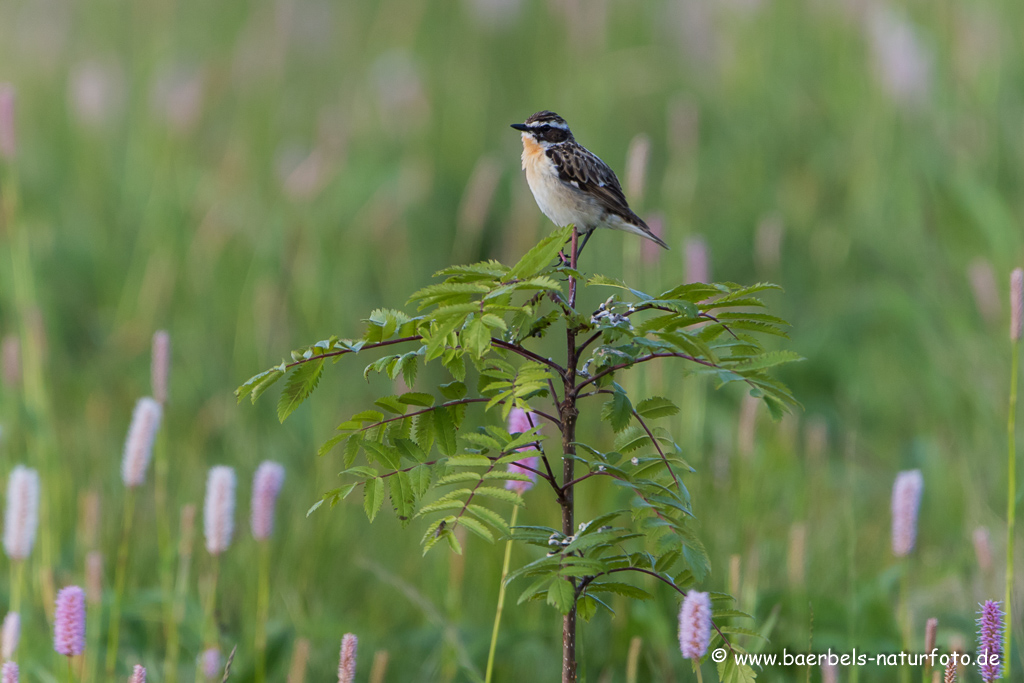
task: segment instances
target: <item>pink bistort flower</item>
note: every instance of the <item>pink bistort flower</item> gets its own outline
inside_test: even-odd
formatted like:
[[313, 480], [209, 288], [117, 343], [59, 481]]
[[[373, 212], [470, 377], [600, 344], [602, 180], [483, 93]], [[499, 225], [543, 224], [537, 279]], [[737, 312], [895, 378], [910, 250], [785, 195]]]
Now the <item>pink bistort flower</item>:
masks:
[[18, 612], [8, 612], [3, 620], [2, 629], [0, 629], [0, 655], [4, 661], [13, 659], [17, 650], [20, 638], [20, 617]]
[[4, 521], [4, 549], [11, 560], [23, 560], [27, 558], [33, 547], [38, 525], [39, 493], [39, 478], [36, 470], [18, 465], [12, 471], [8, 482], [6, 514]]
[[153, 398], [145, 397], [138, 400], [135, 407], [125, 443], [122, 465], [122, 476], [125, 486], [131, 488], [141, 486], [145, 481], [146, 472], [151, 458], [154, 441], [162, 416], [162, 405]]
[[233, 468], [225, 466], [217, 466], [210, 469], [207, 482], [204, 510], [204, 527], [207, 550], [213, 555], [219, 555], [227, 549], [231, 542], [233, 531], [236, 479]]
[[200, 656], [200, 665], [204, 678], [209, 679], [215, 679], [221, 676], [221, 657], [219, 647], [213, 646], [204, 650]]
[[984, 657], [986, 663], [978, 665], [982, 680], [988, 683], [1001, 677], [1002, 673], [1003, 639], [1003, 632], [1005, 615], [1001, 608], [1001, 602], [988, 600], [983, 604], [977, 623], [979, 628], [978, 635], [978, 659]]
[[16, 152], [17, 142], [15, 122], [15, 91], [12, 85], [8, 83], [0, 83], [0, 159], [7, 160], [13, 159]]
[[338, 671], [338, 683], [353, 683], [355, 679], [356, 663], [358, 640], [354, 634], [348, 633], [343, 636], [341, 643]]
[[923, 487], [923, 478], [920, 470], [912, 470], [899, 473], [894, 484], [892, 494], [892, 547], [895, 557], [903, 557], [909, 554], [915, 545], [918, 515]]
[[711, 631], [711, 605], [709, 593], [690, 590], [685, 597], [679, 613], [679, 638], [681, 654], [684, 658], [697, 660], [705, 655], [710, 641]]
[[272, 535], [274, 526], [274, 517], [276, 501], [284, 480], [285, 474], [284, 467], [278, 463], [270, 461], [264, 461], [258, 468], [254, 476], [251, 505], [251, 528], [253, 536], [256, 540], [266, 540]]
[[[532, 455], [508, 464], [508, 471], [522, 473], [530, 476], [530, 481], [508, 480], [505, 484], [505, 488], [521, 495], [531, 488], [536, 481], [537, 473], [520, 465], [524, 465], [535, 470], [538, 465], [539, 456]], [[510, 434], [525, 433], [538, 424], [532, 414], [518, 408], [513, 408], [509, 414], [508, 423], [508, 430]], [[538, 452], [535, 443], [516, 449], [520, 452]]]
[[85, 594], [81, 587], [75, 586], [69, 586], [60, 590], [56, 599], [56, 607], [54, 619], [54, 648], [57, 653], [70, 657], [79, 655], [83, 652], [85, 645]]

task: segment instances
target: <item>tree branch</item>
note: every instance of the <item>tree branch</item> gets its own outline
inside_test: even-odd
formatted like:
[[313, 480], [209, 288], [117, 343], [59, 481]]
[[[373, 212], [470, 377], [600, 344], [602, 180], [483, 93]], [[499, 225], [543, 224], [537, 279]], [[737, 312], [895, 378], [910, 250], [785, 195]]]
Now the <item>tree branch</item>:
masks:
[[491, 339], [492, 345], [511, 351], [526, 358], [546, 365], [556, 371], [560, 377], [564, 377], [566, 373], [565, 368], [550, 360], [532, 352], [517, 344], [513, 344], [493, 337]]
[[583, 351], [592, 343], [601, 337], [604, 331], [598, 331], [582, 343], [577, 349], [577, 355], [582, 355]]
[[607, 394], [611, 395], [615, 393], [615, 392], [605, 389], [600, 389], [577, 396], [579, 399], [593, 396], [601, 394]]
[[374, 349], [407, 342], [411, 341], [422, 340], [422, 336], [418, 335], [417, 335], [368, 344], [361, 347], [358, 351], [351, 349], [345, 349], [333, 351], [321, 354], [315, 354], [308, 358], [301, 359], [288, 364], [284, 367], [289, 368], [322, 358], [338, 356], [350, 353], [356, 353], [363, 350]]
[[557, 500], [561, 504], [564, 499], [564, 494], [562, 489], [558, 484], [548, 459], [545, 452], [541, 451], [541, 459], [547, 471], [548, 475], [547, 477], [555, 491]]
[[562, 489], [565, 490], [581, 482], [594, 476], [610, 476], [617, 479], [620, 479], [609, 472], [595, 471], [591, 471], [564, 484]]
[[561, 402], [558, 397], [552, 380], [548, 377], [548, 383], [554, 403], [556, 409], [560, 409]]

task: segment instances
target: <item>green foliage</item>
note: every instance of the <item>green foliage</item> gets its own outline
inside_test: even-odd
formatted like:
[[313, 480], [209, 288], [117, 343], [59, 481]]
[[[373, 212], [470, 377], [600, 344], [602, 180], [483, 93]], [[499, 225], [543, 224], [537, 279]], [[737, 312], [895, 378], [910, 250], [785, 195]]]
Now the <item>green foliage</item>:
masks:
[[[436, 393], [419, 391], [377, 398], [374, 408], [351, 415], [319, 451], [322, 456], [344, 442], [344, 486], [329, 492], [310, 511], [329, 501], [332, 506], [361, 486], [365, 512], [371, 521], [381, 512], [386, 495], [403, 527], [418, 517], [427, 520], [421, 541], [424, 554], [443, 541], [457, 554], [462, 548], [454, 533], [459, 526], [491, 544], [503, 538], [543, 548], [544, 554], [509, 574], [507, 581], [530, 580], [517, 601], [542, 600], [565, 615], [575, 608], [585, 621], [609, 606], [608, 594], [646, 601], [652, 593], [627, 579], [640, 573], [655, 578], [681, 593], [705, 579], [711, 567], [707, 552], [692, 527], [694, 515], [682, 477], [693, 472], [670, 432], [653, 422], [680, 413], [677, 404], [659, 395], [634, 402], [615, 376], [640, 363], [682, 360], [691, 375], [712, 375], [719, 386], [740, 381], [777, 416], [794, 403], [791, 393], [767, 370], [800, 358], [791, 352], [765, 350], [759, 336], [785, 336], [785, 321], [763, 312], [759, 294], [773, 285], [687, 284], [653, 295], [597, 275], [586, 286], [619, 289], [589, 315], [574, 308], [577, 273], [555, 258], [572, 231], [566, 229], [550, 234], [510, 268], [494, 261], [449, 268], [437, 273], [444, 280], [420, 289], [408, 300], [419, 310], [416, 317], [391, 309], [373, 310], [361, 341], [332, 338], [293, 353], [294, 362], [258, 375], [238, 389], [239, 398], [255, 394], [290, 372], [277, 412], [283, 421], [315, 390], [327, 359], [388, 348], [365, 367], [364, 374], [415, 377], [417, 364], [438, 361], [452, 380], [435, 386]], [[566, 492], [598, 477], [609, 478], [627, 493], [628, 505], [585, 522], [572, 534], [544, 526], [509, 526], [510, 511], [525, 500], [505, 483], [532, 481], [563, 505]], [[614, 451], [603, 452], [577, 437], [571, 453], [549, 452], [539, 426], [519, 435], [466, 414], [471, 405], [506, 419], [513, 407], [528, 410], [564, 433], [589, 396], [606, 395], [600, 417], [616, 435]], [[564, 328], [573, 355], [561, 362], [527, 347], [557, 325]], [[544, 465], [529, 473], [507, 467], [523, 458], [522, 448], [536, 448]], [[554, 479], [564, 457], [581, 469], [570, 482]], [[746, 681], [747, 671], [725, 668], [722, 680]]]

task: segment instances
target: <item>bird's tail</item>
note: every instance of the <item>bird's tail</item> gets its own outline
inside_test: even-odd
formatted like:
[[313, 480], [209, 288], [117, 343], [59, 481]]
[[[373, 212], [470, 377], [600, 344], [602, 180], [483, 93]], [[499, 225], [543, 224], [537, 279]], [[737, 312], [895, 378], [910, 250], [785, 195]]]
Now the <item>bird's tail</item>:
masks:
[[659, 237], [655, 234], [648, 228], [643, 231], [642, 236], [653, 241], [660, 246], [666, 250], [670, 249], [666, 242]]
[[669, 249], [669, 247], [665, 241], [655, 234], [645, 222], [633, 213], [635, 221], [634, 227], [638, 228], [635, 233], [654, 242], [665, 249]]

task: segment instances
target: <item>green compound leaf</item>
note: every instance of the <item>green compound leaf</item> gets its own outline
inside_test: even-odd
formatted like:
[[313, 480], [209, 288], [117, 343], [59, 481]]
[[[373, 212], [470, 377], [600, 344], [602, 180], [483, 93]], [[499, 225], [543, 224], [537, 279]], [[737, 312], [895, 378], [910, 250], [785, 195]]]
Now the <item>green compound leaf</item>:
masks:
[[475, 495], [489, 497], [508, 502], [514, 505], [523, 505], [522, 497], [508, 489], [485, 486], [481, 486], [475, 490]]
[[396, 438], [394, 441], [395, 445], [402, 456], [421, 463], [427, 461], [427, 454], [415, 441], [405, 438]]
[[494, 544], [494, 536], [484, 524], [474, 518], [463, 515], [459, 519], [458, 523], [490, 543]]
[[451, 510], [460, 510], [464, 505], [463, 501], [455, 499], [450, 500], [442, 500], [423, 506], [417, 513], [418, 516], [435, 512]]
[[446, 456], [454, 456], [457, 450], [456, 429], [454, 416], [451, 408], [445, 407], [441, 407], [433, 412], [434, 417], [433, 419], [436, 437], [439, 450]]
[[434, 424], [434, 411], [430, 411], [419, 415], [415, 417], [413, 433], [413, 438], [417, 445], [422, 449], [424, 453], [429, 453], [433, 447], [435, 435]]
[[405, 472], [400, 471], [389, 478], [389, 483], [391, 499], [394, 510], [403, 527], [407, 525], [414, 513], [416, 496], [409, 475]]
[[507, 522], [500, 515], [493, 511], [480, 505], [471, 504], [467, 506], [467, 511], [482, 521], [486, 522], [498, 530], [501, 534], [506, 536], [510, 534], [510, 529]]
[[717, 667], [721, 683], [755, 683], [756, 674], [752, 668], [746, 664], [737, 664], [734, 657], [728, 657], [721, 663], [717, 664]]
[[556, 257], [572, 234], [572, 226], [554, 231], [524, 255], [512, 269], [510, 273], [511, 277], [523, 280], [531, 278], [541, 273]]
[[398, 449], [392, 446], [368, 440], [363, 443], [363, 448], [367, 455], [368, 462], [378, 462], [384, 465], [389, 469], [397, 471], [400, 467], [400, 461], [401, 457]]
[[383, 479], [377, 478], [367, 481], [364, 488], [364, 509], [370, 522], [374, 520], [382, 505], [385, 496]]
[[429, 490], [431, 483], [431, 468], [425, 465], [415, 467], [408, 472], [409, 479], [412, 490], [416, 500], [420, 498]]
[[584, 595], [577, 602], [577, 616], [587, 622], [597, 613], [597, 602], [594, 598]]
[[435, 398], [431, 394], [418, 392], [410, 392], [399, 395], [397, 398], [399, 402], [408, 405], [423, 407], [431, 407], [434, 403]]
[[391, 413], [399, 415], [404, 414], [408, 408], [408, 404], [401, 402], [397, 396], [385, 396], [378, 399], [374, 402], [377, 406]]
[[636, 412], [643, 417], [649, 419], [656, 419], [670, 416], [678, 414], [680, 410], [673, 402], [666, 398], [660, 397], [653, 397], [644, 400], [639, 403], [636, 408]]
[[602, 410], [602, 419], [609, 423], [616, 433], [623, 431], [629, 424], [632, 418], [633, 407], [625, 391], [616, 390], [609, 401], [604, 404]]
[[316, 387], [322, 374], [325, 359], [320, 357], [314, 360], [309, 361], [299, 366], [293, 371], [279, 400], [277, 410], [279, 421], [283, 423], [287, 418], [313, 391]]
[[475, 318], [466, 327], [460, 335], [460, 344], [477, 359], [482, 359], [490, 348], [491, 338], [490, 333], [490, 329], [481, 318]]
[[286, 373], [286, 366], [283, 361], [280, 365], [253, 376], [235, 391], [235, 394], [239, 403], [247, 396], [251, 395], [251, 399], [254, 404], [260, 395], [264, 392]]
[[465, 397], [467, 393], [467, 387], [462, 381], [455, 381], [453, 382], [439, 385], [439, 390], [444, 397], [450, 401], [459, 400]]
[[575, 590], [572, 583], [567, 580], [559, 579], [553, 582], [549, 588], [546, 600], [548, 604], [554, 606], [563, 614], [568, 614], [571, 610], [573, 605]]

